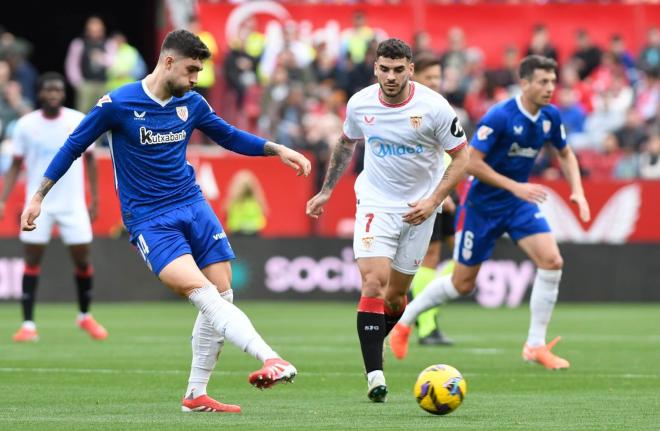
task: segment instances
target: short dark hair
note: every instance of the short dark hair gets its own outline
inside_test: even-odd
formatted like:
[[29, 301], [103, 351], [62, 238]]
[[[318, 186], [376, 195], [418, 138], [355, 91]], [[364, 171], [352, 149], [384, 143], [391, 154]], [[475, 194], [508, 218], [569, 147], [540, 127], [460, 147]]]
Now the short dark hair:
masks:
[[45, 84], [52, 81], [57, 81], [61, 82], [65, 87], [66, 81], [63, 75], [57, 72], [50, 71], [44, 73], [40, 76], [38, 80], [37, 87], [38, 91], [41, 91]]
[[415, 68], [415, 72], [421, 72], [431, 67], [436, 66], [440, 66], [441, 64], [440, 58], [436, 55], [430, 52], [421, 52], [415, 56], [414, 64]]
[[522, 79], [529, 79], [533, 77], [534, 71], [538, 69], [542, 69], [548, 71], [552, 71], [556, 72], [557, 68], [557, 63], [553, 58], [546, 57], [539, 55], [531, 55], [524, 58], [521, 62], [519, 68], [519, 77]]
[[179, 29], [168, 33], [164, 40], [161, 48], [161, 52], [172, 50], [183, 56], [194, 59], [205, 60], [209, 58], [211, 54], [207, 46], [202, 42], [200, 38], [190, 31], [183, 29]]
[[393, 38], [380, 42], [377, 48], [377, 57], [382, 57], [394, 59], [398, 59], [405, 58], [410, 61], [412, 60], [412, 51], [410, 47], [406, 43], [399, 39]]

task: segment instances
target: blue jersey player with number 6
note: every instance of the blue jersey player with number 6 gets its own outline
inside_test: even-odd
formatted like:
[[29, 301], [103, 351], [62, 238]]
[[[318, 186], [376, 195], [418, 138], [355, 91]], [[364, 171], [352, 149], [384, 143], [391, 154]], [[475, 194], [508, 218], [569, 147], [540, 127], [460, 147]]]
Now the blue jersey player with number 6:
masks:
[[126, 85], [102, 97], [67, 140], [49, 165], [40, 186], [21, 216], [21, 228], [26, 231], [34, 230], [42, 201], [51, 188], [88, 146], [104, 132], [108, 133], [115, 174], [115, 184], [120, 201], [123, 220], [134, 244], [149, 267], [167, 287], [187, 298], [199, 311], [192, 333], [192, 362], [189, 384], [182, 402], [182, 410], [188, 412], [240, 412], [240, 406], [221, 403], [207, 396], [206, 387], [225, 339], [262, 362], [263, 367], [249, 375], [248, 382], [262, 389], [277, 383], [291, 381], [296, 375], [296, 368], [278, 355], [258, 334], [245, 314], [233, 304], [230, 261], [235, 257], [221, 225], [196, 184], [194, 170], [186, 160], [187, 144], [194, 129], [199, 129], [224, 148], [249, 156], [278, 156], [284, 164], [307, 176], [310, 171], [310, 162], [299, 153], [235, 128], [220, 118], [201, 95], [192, 91], [203, 63], [210, 55], [209, 50], [197, 36], [185, 30], [176, 30], [167, 35], [162, 46], [157, 66], [144, 80]]
[[563, 172], [571, 188], [571, 201], [577, 204], [581, 220], [587, 222], [590, 218], [589, 207], [583, 192], [577, 159], [566, 143], [566, 135], [557, 109], [550, 102], [556, 83], [556, 62], [549, 58], [533, 55], [522, 60], [519, 69], [522, 94], [499, 104], [490, 109], [480, 122], [470, 144], [471, 153], [467, 171], [473, 176], [457, 217], [456, 240], [454, 255], [456, 265], [452, 275], [435, 280], [409, 304], [399, 322], [390, 335], [390, 344], [395, 357], [402, 359], [406, 356], [411, 328], [418, 314], [437, 305], [473, 291], [481, 264], [491, 256], [496, 240], [506, 232], [538, 267], [530, 300], [531, 321], [527, 339], [522, 354], [524, 360], [537, 363], [548, 369], [564, 369], [570, 366], [569, 362], [551, 352], [559, 337], [546, 345], [546, 332], [557, 298], [563, 263], [555, 238], [537, 204], [543, 202], [546, 196], [543, 187], [527, 182], [538, 153], [546, 143], [550, 143], [556, 152]]

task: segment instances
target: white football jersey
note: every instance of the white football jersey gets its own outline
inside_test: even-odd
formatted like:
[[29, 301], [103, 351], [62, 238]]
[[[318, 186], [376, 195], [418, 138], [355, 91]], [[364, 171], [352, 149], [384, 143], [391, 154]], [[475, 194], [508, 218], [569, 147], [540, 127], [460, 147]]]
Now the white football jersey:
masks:
[[379, 84], [371, 85], [352, 96], [348, 102], [343, 132], [348, 139], [365, 139], [365, 150], [364, 171], [356, 178], [355, 189], [358, 205], [399, 212], [409, 210], [408, 203], [430, 196], [440, 182], [445, 169], [443, 161], [445, 151], [450, 153], [467, 144], [466, 137], [455, 112], [444, 97], [429, 88], [410, 80], [410, 96], [404, 101], [395, 105], [389, 104], [382, 99]]
[[[26, 205], [38, 189], [41, 183], [45, 172], [52, 159], [84, 117], [83, 113], [62, 106], [59, 117], [52, 119], [46, 118], [40, 110], [34, 111], [19, 119], [16, 125], [12, 141], [14, 155], [23, 157], [27, 180], [26, 185]], [[81, 158], [75, 160], [68, 171], [52, 188], [48, 193], [42, 204], [42, 209], [53, 213], [70, 211], [85, 205], [84, 173]], [[87, 151], [94, 149], [92, 144]]]

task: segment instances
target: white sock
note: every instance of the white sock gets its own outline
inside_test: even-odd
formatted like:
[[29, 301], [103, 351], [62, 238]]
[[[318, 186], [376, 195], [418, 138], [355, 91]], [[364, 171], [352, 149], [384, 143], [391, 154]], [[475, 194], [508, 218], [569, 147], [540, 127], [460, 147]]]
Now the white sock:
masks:
[[22, 328], [28, 329], [31, 330], [36, 330], [36, 325], [34, 321], [24, 321], [22, 324]]
[[458, 297], [459, 293], [455, 288], [451, 280], [451, 274], [437, 278], [427, 285], [422, 292], [413, 299], [407, 306], [399, 322], [409, 327], [413, 325], [419, 314], [436, 306]]
[[561, 278], [562, 270], [552, 270], [538, 269], [533, 286], [530, 301], [530, 308], [531, 318], [527, 344], [532, 347], [538, 347], [546, 344], [546, 332], [558, 295], [558, 289]]
[[232, 304], [222, 299], [215, 286], [209, 285], [193, 290], [189, 297], [190, 302], [197, 307], [219, 333], [242, 350], [259, 360], [263, 362], [269, 359], [279, 358], [279, 355], [270, 348], [256, 331], [249, 319], [241, 310]]
[[[191, 340], [192, 348], [192, 359], [191, 370], [186, 391], [186, 397], [194, 398], [207, 394], [207, 386], [211, 375], [224, 345], [224, 338], [215, 330], [213, 326], [203, 314], [199, 312], [193, 328]], [[233, 303], [233, 291], [230, 289], [219, 295], [226, 301]]]

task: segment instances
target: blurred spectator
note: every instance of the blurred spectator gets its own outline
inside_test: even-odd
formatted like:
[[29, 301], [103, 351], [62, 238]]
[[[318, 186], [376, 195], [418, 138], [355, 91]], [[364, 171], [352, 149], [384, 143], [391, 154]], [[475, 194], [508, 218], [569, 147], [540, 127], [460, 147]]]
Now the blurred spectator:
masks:
[[621, 128], [617, 129], [615, 133], [621, 148], [630, 148], [636, 151], [640, 150], [642, 143], [646, 141], [647, 136], [642, 119], [634, 109], [630, 109], [626, 115], [625, 121]]
[[146, 65], [142, 57], [136, 48], [129, 44], [124, 34], [120, 32], [116, 32], [111, 36], [111, 41], [114, 46], [115, 56], [110, 66], [107, 70], [107, 84], [108, 92], [123, 85], [143, 78], [147, 72]]
[[70, 84], [74, 87], [76, 95], [76, 109], [82, 112], [87, 112], [107, 91], [106, 85], [108, 68], [112, 63], [114, 56], [114, 46], [106, 37], [106, 30], [104, 22], [97, 16], [92, 16], [87, 19], [83, 36], [75, 39], [70, 43], [65, 62], [66, 74]]
[[646, 72], [653, 70], [657, 71], [660, 67], [660, 30], [657, 26], [652, 28], [647, 31], [647, 39], [646, 43], [642, 49], [638, 58], [638, 65], [640, 69]]
[[203, 68], [198, 74], [198, 80], [195, 86], [195, 90], [208, 100], [210, 90], [215, 83], [215, 64], [218, 59], [219, 51], [214, 37], [210, 32], [203, 30], [197, 16], [192, 16], [188, 22], [188, 30], [198, 36], [208, 48], [211, 54], [209, 58], [203, 61]]
[[589, 34], [584, 29], [580, 29], [575, 32], [576, 42], [576, 49], [572, 56], [572, 60], [576, 62], [576, 66], [581, 80], [589, 76], [592, 72], [601, 62], [601, 50], [593, 43]]
[[223, 73], [229, 88], [235, 94], [235, 106], [239, 111], [243, 108], [245, 96], [249, 87], [257, 84], [256, 67], [255, 59], [247, 53], [245, 49], [244, 40], [238, 40], [233, 42], [223, 61]]
[[639, 155], [632, 147], [622, 147], [622, 155], [616, 164], [614, 170], [614, 179], [631, 180], [639, 176]]
[[38, 73], [35, 67], [28, 61], [33, 49], [32, 44], [23, 38], [17, 37], [0, 26], [0, 59], [8, 62], [11, 70], [11, 79], [18, 82], [21, 86], [22, 95], [33, 105], [37, 102], [36, 97], [36, 89], [38, 78]]
[[278, 143], [294, 149], [299, 150], [305, 147], [305, 139], [303, 125], [303, 118], [305, 114], [305, 95], [303, 86], [299, 84], [295, 84], [290, 87], [289, 92], [286, 98], [276, 111], [276, 116], [272, 122], [275, 126], [274, 133], [275, 139]]
[[364, 62], [369, 43], [371, 41], [376, 37], [373, 29], [367, 25], [367, 21], [365, 13], [362, 11], [356, 11], [353, 15], [353, 27], [348, 29], [344, 32], [341, 53], [347, 53], [352, 63], [357, 64]]
[[281, 31], [279, 26], [272, 27], [267, 33], [265, 49], [261, 58], [258, 71], [260, 79], [264, 82], [268, 82], [274, 70], [278, 65], [282, 65], [286, 67], [292, 79], [303, 79], [306, 70], [311, 63], [314, 57], [314, 51], [311, 45], [306, 41], [299, 40], [298, 23], [289, 20]]
[[268, 212], [268, 207], [262, 187], [257, 177], [250, 170], [239, 170], [231, 179], [228, 186], [228, 195], [225, 205], [227, 220], [226, 228], [232, 235], [256, 236], [263, 230], [266, 225], [266, 216]]
[[324, 177], [332, 148], [337, 144], [342, 133], [342, 120], [339, 113], [343, 108], [346, 102], [345, 94], [339, 90], [332, 90], [328, 87], [321, 87], [317, 96], [318, 98], [303, 117], [303, 124], [305, 132], [305, 140], [306, 146], [304, 149], [312, 152], [316, 163], [314, 170], [316, 174], [315, 179], [315, 190], [320, 190]]
[[32, 111], [32, 105], [30, 101], [22, 95], [20, 82], [10, 80], [10, 67], [8, 62], [0, 59], [0, 143], [6, 139], [13, 124], [20, 117]]
[[526, 52], [526, 56], [532, 55], [536, 54], [558, 60], [556, 49], [551, 43], [549, 33], [546, 26], [543, 24], [536, 24], [533, 29], [533, 32], [531, 40]]
[[559, 110], [562, 122], [566, 130], [568, 143], [574, 150], [582, 147], [581, 140], [585, 138], [583, 134], [586, 118], [586, 113], [584, 109], [576, 99], [576, 94], [570, 88], [560, 88], [557, 92], [557, 106]]
[[649, 140], [644, 151], [640, 155], [639, 166], [641, 178], [647, 179], [660, 180], [660, 135], [654, 134]]
[[[587, 114], [591, 113], [593, 110], [592, 97], [592, 91], [589, 85], [583, 81], [580, 80], [576, 66], [572, 63], [568, 63], [560, 70], [560, 80], [559, 89], [571, 90], [574, 99]], [[559, 93], [555, 93], [556, 97]]]
[[637, 98], [635, 102], [635, 109], [644, 122], [651, 123], [660, 121], [660, 78], [659, 80], [660, 67], [641, 73], [642, 77], [637, 87]]
[[448, 38], [448, 47], [441, 57], [441, 65], [443, 69], [454, 68], [462, 75], [467, 61], [466, 54], [465, 36], [463, 30], [459, 27], [453, 27], [448, 30], [447, 40]]
[[489, 75], [489, 79], [491, 79], [495, 86], [507, 89], [511, 89], [517, 86], [518, 78], [519, 52], [517, 47], [513, 46], [509, 46], [505, 48], [502, 65], [501, 67], [492, 71]]
[[583, 151], [579, 153], [579, 158], [581, 167], [590, 180], [597, 181], [604, 181], [611, 180], [614, 176], [614, 171], [619, 162], [622, 157], [622, 153], [616, 135], [610, 133], [605, 136], [600, 151], [590, 150]]
[[628, 82], [624, 67], [619, 61], [616, 55], [610, 51], [602, 53], [600, 64], [592, 71], [590, 78], [592, 89], [594, 93], [598, 93], [611, 90], [615, 76], [621, 77], [622, 81]]
[[622, 36], [618, 34], [613, 34], [610, 39], [610, 50], [614, 55], [618, 63], [622, 65], [624, 68], [629, 81], [633, 84], [637, 81], [637, 72], [635, 59], [631, 52], [626, 47]]
[[413, 58], [417, 57], [421, 53], [425, 52], [429, 52], [433, 53], [434, 51], [429, 34], [425, 31], [417, 31], [414, 36], [412, 48], [413, 54]]
[[634, 95], [631, 87], [627, 85], [625, 77], [621, 75], [613, 77], [611, 84], [607, 90], [594, 94], [593, 99], [594, 110], [587, 120], [585, 126], [585, 130], [589, 135], [589, 143], [592, 148], [599, 148], [603, 140], [606, 133], [615, 131], [624, 125], [628, 111], [632, 104]]

